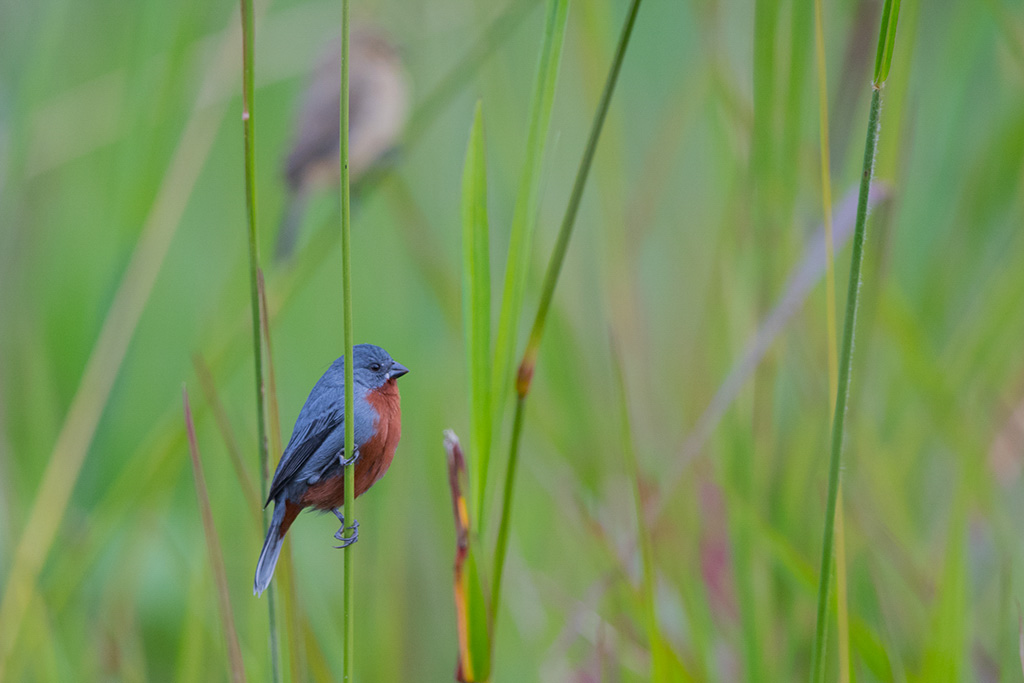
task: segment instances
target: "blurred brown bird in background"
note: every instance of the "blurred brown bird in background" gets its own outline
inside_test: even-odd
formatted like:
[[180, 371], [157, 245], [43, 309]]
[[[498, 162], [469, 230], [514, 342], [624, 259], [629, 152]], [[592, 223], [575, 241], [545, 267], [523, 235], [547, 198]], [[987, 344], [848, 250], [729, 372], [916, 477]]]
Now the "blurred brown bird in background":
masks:
[[[395, 146], [404, 127], [408, 111], [409, 88], [398, 50], [379, 30], [364, 26], [355, 29], [350, 36], [349, 55], [349, 174], [353, 184]], [[278, 259], [287, 259], [294, 249], [309, 198], [317, 190], [338, 184], [340, 172], [339, 122], [340, 118], [340, 41], [333, 41], [317, 64], [302, 99], [295, 136], [285, 167], [289, 196], [277, 239], [276, 252]]]

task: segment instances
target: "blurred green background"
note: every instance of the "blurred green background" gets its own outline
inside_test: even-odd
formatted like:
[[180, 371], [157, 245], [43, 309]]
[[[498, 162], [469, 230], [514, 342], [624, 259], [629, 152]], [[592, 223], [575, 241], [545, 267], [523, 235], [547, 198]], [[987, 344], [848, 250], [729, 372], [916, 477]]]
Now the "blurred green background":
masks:
[[[659, 621], [671, 647], [695, 680], [799, 681], [809, 672], [830, 428], [824, 287], [818, 279], [697, 453], [682, 448], [714, 394], [783, 292], [822, 219], [812, 5], [772, 0], [746, 2], [648, 0], [642, 7], [563, 271], [528, 410], [495, 660], [495, 681], [644, 681], [648, 653], [637, 596], [639, 569], [610, 334], [617, 340], [645, 492], [665, 505], [654, 536]], [[189, 386], [245, 664], [251, 680], [269, 680], [267, 611], [250, 587], [262, 537], [193, 366], [194, 354], [208, 365], [253, 482], [257, 471], [243, 181], [239, 23], [234, 3], [0, 0], [0, 589], [22, 618], [0, 622], [7, 680], [224, 680], [227, 662], [182, 423], [181, 384]], [[1024, 443], [1024, 7], [1012, 1], [905, 3], [884, 102], [876, 178], [889, 190], [870, 223], [844, 460], [844, 503], [853, 671], [863, 681], [1021, 681], [1017, 601], [1023, 593]], [[413, 371], [403, 380], [404, 436], [391, 472], [358, 503], [356, 672], [360, 681], [451, 680], [457, 655], [452, 580], [454, 536], [441, 429], [468, 432], [466, 364], [459, 313], [461, 172], [474, 102], [482, 98], [485, 119], [494, 282], [498, 292], [522, 156], [543, 13], [540, 0], [513, 0], [518, 16], [485, 59], [466, 56], [504, 7], [492, 2], [355, 2], [354, 17], [385, 27], [402, 50], [416, 109], [459, 64], [473, 69], [394, 159], [389, 173], [358, 196], [353, 219], [355, 341], [381, 344]], [[269, 257], [284, 201], [283, 162], [309, 66], [339, 29], [338, 2], [282, 0], [261, 5], [256, 43], [258, 214], [271, 310], [275, 369], [285, 439], [312, 384], [341, 351], [340, 261], [330, 195], [322, 198], [299, 258], [283, 267]], [[532, 317], [544, 263], [560, 221], [625, 8], [625, 0], [585, 0], [571, 6], [525, 312]], [[836, 223], [859, 177], [880, 1], [842, 0], [824, 3]], [[341, 672], [341, 553], [331, 548], [336, 519], [305, 514], [290, 534], [299, 601], [334, 676]], [[849, 248], [837, 249], [837, 299], [842, 316]], [[11, 569], [19, 543], [31, 580], [11, 587]], [[493, 471], [504, 468], [508, 424], [496, 442]], [[829, 671], [837, 671], [834, 618]]]

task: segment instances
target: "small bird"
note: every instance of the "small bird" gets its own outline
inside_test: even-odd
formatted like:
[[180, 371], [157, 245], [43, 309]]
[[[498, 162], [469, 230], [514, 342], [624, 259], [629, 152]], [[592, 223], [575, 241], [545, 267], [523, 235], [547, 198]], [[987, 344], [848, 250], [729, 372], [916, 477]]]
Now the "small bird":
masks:
[[274, 501], [274, 513], [257, 565], [254, 583], [254, 595], [260, 595], [270, 583], [285, 535], [300, 511], [307, 507], [334, 512], [342, 525], [334, 537], [346, 548], [358, 539], [358, 521], [346, 530], [344, 517], [339, 509], [344, 503], [344, 467], [353, 463], [355, 497], [360, 496], [385, 474], [392, 462], [401, 434], [400, 396], [395, 380], [409, 372], [407, 368], [394, 360], [382, 347], [361, 343], [353, 348], [354, 402], [354, 433], [355, 453], [346, 460], [344, 450], [344, 357], [338, 358], [316, 383], [299, 414], [290, 440], [278, 464], [265, 506]]
[[[409, 88], [398, 50], [378, 31], [364, 25], [351, 33], [349, 58], [349, 165], [350, 181], [355, 184], [363, 174], [395, 147], [404, 127], [408, 112]], [[340, 171], [340, 41], [333, 41], [317, 64], [302, 99], [293, 143], [285, 165], [285, 174], [289, 189], [289, 198], [278, 235], [276, 257], [286, 259], [293, 251], [309, 197], [314, 191], [338, 183]]]

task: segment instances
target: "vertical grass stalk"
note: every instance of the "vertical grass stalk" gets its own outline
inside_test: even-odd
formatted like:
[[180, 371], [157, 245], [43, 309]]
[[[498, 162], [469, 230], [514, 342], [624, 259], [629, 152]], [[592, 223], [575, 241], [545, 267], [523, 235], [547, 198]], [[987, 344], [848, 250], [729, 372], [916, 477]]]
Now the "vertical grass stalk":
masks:
[[[259, 276], [259, 244], [257, 226], [257, 195], [255, 177], [254, 56], [254, 13], [252, 0], [241, 0], [242, 39], [243, 51], [243, 114], [245, 187], [249, 253], [250, 289], [258, 434], [259, 469], [261, 500], [266, 500], [269, 476], [269, 452], [265, 405], [265, 394], [266, 384], [264, 374], [260, 319]], [[272, 672], [272, 681], [280, 682], [280, 654], [276, 620], [275, 594], [273, 587], [269, 587], [267, 596]], [[270, 511], [266, 509], [263, 514], [263, 533], [267, 533]]]
[[[351, 458], [354, 453], [354, 402], [352, 301], [350, 219], [349, 138], [349, 0], [342, 0], [341, 29], [342, 34], [340, 108], [340, 176], [342, 275], [344, 342], [345, 445], [344, 450], [345, 458]], [[343, 566], [344, 572], [343, 625], [344, 643], [343, 681], [350, 682], [354, 680], [354, 595], [353, 554], [349, 548], [344, 554]], [[344, 476], [344, 518], [349, 526], [355, 521], [354, 502], [354, 481], [355, 471], [353, 462]]]
[[519, 366], [516, 383], [517, 400], [504, 483], [500, 523], [493, 564], [494, 580], [492, 585], [491, 618], [495, 623], [500, 603], [500, 590], [504, 563], [507, 552], [508, 536], [520, 437], [526, 401], [533, 375], [540, 343], [543, 335], [546, 319], [565, 257], [586, 182], [640, 5], [641, 0], [631, 0], [620, 34], [616, 49], [577, 173], [565, 214], [547, 267], [540, 300], [527, 345]]
[[862, 170], [849, 277], [844, 325], [831, 438], [828, 490], [819, 577], [816, 627], [811, 674], [811, 683], [819, 683], [825, 680], [825, 653], [827, 637], [827, 622], [835, 530], [835, 515], [840, 483], [840, 465], [854, 341], [860, 280], [863, 259], [869, 189], [876, 155], [882, 90], [889, 70], [899, 8], [899, 0], [886, 0], [880, 31]]

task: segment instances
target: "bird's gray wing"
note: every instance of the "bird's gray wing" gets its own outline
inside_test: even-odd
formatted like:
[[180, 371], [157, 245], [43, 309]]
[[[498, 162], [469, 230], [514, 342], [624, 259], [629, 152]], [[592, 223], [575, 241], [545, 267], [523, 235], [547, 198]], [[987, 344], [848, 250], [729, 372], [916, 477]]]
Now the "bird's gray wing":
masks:
[[330, 435], [344, 423], [344, 410], [339, 410], [326, 413], [307, 424], [304, 429], [295, 431], [280, 460], [271, 485], [266, 504], [275, 499], [305, 466]]

